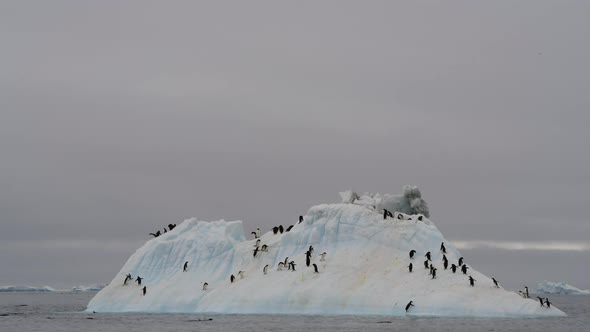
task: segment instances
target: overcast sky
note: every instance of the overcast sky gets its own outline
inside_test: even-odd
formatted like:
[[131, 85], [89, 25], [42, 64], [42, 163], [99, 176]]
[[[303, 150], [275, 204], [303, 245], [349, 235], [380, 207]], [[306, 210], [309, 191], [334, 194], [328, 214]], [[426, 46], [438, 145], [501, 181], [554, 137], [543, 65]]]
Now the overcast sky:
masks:
[[109, 282], [130, 255], [148, 239], [148, 232], [193, 216], [203, 220], [243, 220], [245, 231], [292, 223], [312, 205], [339, 201], [338, 192], [346, 189], [397, 194], [405, 184], [418, 185], [430, 207], [433, 220], [448, 240], [453, 240], [473, 267], [500, 280], [507, 287], [533, 286], [541, 280], [565, 281], [582, 288], [590, 288], [590, 225], [587, 211], [590, 200], [590, 63], [590, 3], [586, 1], [407, 1], [187, 2], [105, 1], [0, 1], [0, 267], [0, 284], [45, 284], [62, 287], [93, 282]]

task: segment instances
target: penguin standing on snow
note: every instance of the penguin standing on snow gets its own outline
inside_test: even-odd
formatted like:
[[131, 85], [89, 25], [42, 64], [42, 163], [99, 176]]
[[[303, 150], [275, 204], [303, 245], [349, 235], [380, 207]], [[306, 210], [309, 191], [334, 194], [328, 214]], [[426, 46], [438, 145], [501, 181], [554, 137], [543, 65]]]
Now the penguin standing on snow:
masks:
[[492, 278], [492, 280], [494, 283], [496, 288], [500, 288], [499, 287], [498, 281], [494, 278]]
[[278, 229], [281, 234], [283, 234], [284, 230], [283, 226], [281, 225], [279, 225]]
[[261, 237], [261, 233], [260, 228], [257, 228], [256, 233], [256, 238], [260, 238]]
[[469, 280], [471, 288], [472, 287], [474, 287], [474, 284], [476, 280], [471, 276], [469, 276]]
[[405, 310], [407, 313], [408, 311], [410, 308], [410, 307], [414, 306], [413, 303], [413, 301], [411, 301], [406, 305]]
[[265, 276], [268, 272], [269, 266], [267, 263], [263, 269], [263, 273]]
[[142, 279], [144, 278], [142, 278], [139, 276], [138, 276], [135, 281], [139, 284], [137, 285], [141, 285]]
[[410, 260], [411, 259], [413, 259], [416, 252], [416, 250], [411, 250], [409, 253]]
[[283, 262], [279, 262], [278, 265], [277, 269], [278, 271], [282, 271], [284, 267], [284, 263]]
[[302, 223], [304, 219], [302, 215], [300, 215], [299, 218], [299, 223]]
[[409, 271], [411, 274], [413, 269], [413, 265], [411, 262], [408, 266]]
[[244, 277], [244, 271], [239, 271], [238, 274], [240, 277], [240, 279], [243, 279]]
[[306, 253], [306, 266], [308, 266], [309, 267], [311, 263], [310, 264], [311, 254], [308, 250]]
[[284, 266], [287, 266], [288, 264], [288, 258], [290, 257], [287, 256], [284, 261]]
[[208, 284], [206, 281], [203, 285], [202, 289], [203, 291], [207, 291]]
[[256, 247], [253, 252], [253, 257], [255, 258], [257, 256], [259, 249], [259, 247]]
[[316, 263], [312, 264], [314, 269], [314, 273], [318, 273], [319, 274], [318, 268], [316, 264], [314, 264]]
[[232, 274], [230, 277], [230, 283], [233, 283], [235, 280], [235, 276]]
[[551, 304], [548, 298], [545, 299], [545, 303], [548, 309], [549, 308], [551, 307]]
[[188, 267], [188, 262], [187, 260], [184, 264], [183, 268], [183, 272], [186, 272]]
[[325, 257], [327, 253], [326, 252], [322, 252], [324, 253], [320, 254], [320, 261], [323, 262], [325, 261]]
[[526, 295], [526, 298], [530, 298], [529, 295], [529, 291], [527, 286], [525, 286], [525, 290], [524, 294]]
[[446, 247], [444, 246], [444, 242], [442, 242], [441, 245], [440, 249], [445, 255], [446, 253]]
[[432, 268], [432, 278], [430, 279], [436, 279], [436, 273], [437, 269], [436, 268]]
[[294, 261], [290, 261], [292, 262], [289, 262], [289, 266], [292, 271], [296, 271], [295, 268], [296, 265]]
[[272, 228], [273, 232], [273, 234], [275, 234], [276, 236], [277, 232], [278, 234], [279, 228], [276, 226]]
[[424, 260], [424, 265], [425, 269], [429, 269], [430, 267], [429, 262], [427, 259], [425, 262]]
[[458, 266], [462, 266], [463, 264], [463, 259], [465, 258], [461, 257], [460, 257], [458, 261]]
[[126, 276], [125, 281], [124, 279], [124, 284], [122, 285], [126, 286], [128, 281], [132, 279], [132, 277], [130, 273], [129, 272]]
[[293, 227], [295, 225], [290, 225], [285, 231], [285, 232], [289, 232]]
[[431, 261], [431, 252], [429, 252], [431, 251], [427, 252], [425, 256], [428, 260], [429, 261]]
[[258, 238], [256, 232], [252, 231], [251, 234], [255, 236], [254, 237], [256, 240]]
[[147, 295], [146, 294], [147, 288], [145, 285], [142, 289], [143, 296]]
[[467, 273], [468, 268], [467, 265], [464, 265], [461, 267], [462, 273], [466, 275]]
[[443, 262], [443, 266], [445, 270], [448, 268], [448, 260], [444, 260]]
[[544, 305], [543, 298], [542, 298], [538, 296], [536, 297], [538, 298], [540, 302], [540, 306], [543, 307], [544, 307]]
[[312, 254], [314, 250], [313, 246], [310, 245], [309, 250], [308, 251], [310, 252], [310, 256]]
[[268, 250], [268, 246], [265, 244], [261, 247], [260, 251], [265, 252], [269, 251]]

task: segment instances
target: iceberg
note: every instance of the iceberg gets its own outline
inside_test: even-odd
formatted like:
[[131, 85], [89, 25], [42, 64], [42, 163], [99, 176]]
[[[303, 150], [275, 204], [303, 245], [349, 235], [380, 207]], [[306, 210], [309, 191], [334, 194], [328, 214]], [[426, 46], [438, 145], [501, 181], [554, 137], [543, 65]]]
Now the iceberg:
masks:
[[76, 286], [72, 287], [69, 291], [74, 292], [94, 292], [99, 291], [105, 287], [106, 287], [106, 284], [93, 284], [91, 285], [86, 285]]
[[550, 294], [571, 295], [590, 295], [590, 290], [583, 290], [568, 284], [564, 282], [551, 282], [546, 280], [538, 283], [536, 292], [539, 294]]
[[48, 286], [43, 286], [39, 287], [35, 286], [0, 286], [0, 292], [52, 292], [57, 291], [53, 288]]
[[[470, 267], [468, 275], [452, 272], [443, 268], [441, 246], [444, 242], [449, 263], [456, 263], [461, 255], [455, 246], [445, 239], [434, 223], [423, 214], [414, 216], [392, 208], [395, 218], [383, 219], [383, 206], [427, 210], [417, 188], [410, 187], [411, 200], [389, 195], [369, 194], [360, 196], [350, 192], [341, 193], [344, 203], [311, 206], [302, 223], [296, 223], [289, 232], [274, 234], [271, 230], [259, 236], [260, 246], [266, 245], [268, 249], [254, 254], [257, 239], [245, 239], [242, 221], [200, 221], [195, 218], [186, 220], [171, 231], [149, 240], [131, 256], [114, 279], [89, 302], [86, 311], [107, 312], [139, 312], [350, 315], [427, 316], [448, 317], [562, 317], [567, 315], [556, 307], [540, 307], [536, 299], [524, 299], [516, 293], [495, 287], [491, 279]], [[431, 251], [432, 263], [439, 269], [434, 280], [424, 266], [425, 254]], [[143, 280], [141, 287], [132, 281], [122, 285], [128, 272], [134, 278], [141, 276]], [[278, 263], [295, 261], [295, 270], [278, 270]], [[312, 245], [314, 249], [309, 263], [317, 265], [319, 273], [315, 273], [313, 266], [306, 266], [306, 253]], [[476, 281], [475, 287], [470, 287], [468, 276], [472, 276]], [[405, 307], [410, 300], [415, 305], [406, 312]], [[412, 260], [409, 256], [410, 250], [418, 251]], [[411, 262], [414, 268], [412, 274], [407, 269]], [[183, 272], [184, 262], [188, 262], [187, 272]], [[230, 283], [230, 275], [237, 277]], [[143, 285], [147, 292], [142, 296]], [[262, 270], [268, 265], [267, 274]], [[209, 287], [203, 291], [203, 283]], [[320, 254], [326, 252], [324, 260]]]

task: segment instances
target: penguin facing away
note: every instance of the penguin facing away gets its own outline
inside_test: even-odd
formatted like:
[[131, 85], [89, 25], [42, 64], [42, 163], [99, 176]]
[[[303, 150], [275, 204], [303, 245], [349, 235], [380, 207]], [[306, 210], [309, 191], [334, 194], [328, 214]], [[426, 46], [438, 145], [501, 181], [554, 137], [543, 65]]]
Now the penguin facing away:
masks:
[[440, 250], [444, 253], [446, 254], [446, 247], [444, 246], [444, 242], [442, 242], [441, 245]]
[[318, 273], [319, 274], [318, 268], [316, 264], [314, 264], [316, 263], [312, 264], [314, 269], [314, 273]]
[[230, 283], [233, 283], [235, 280], [235, 276], [232, 274], [230, 277]]
[[406, 305], [405, 310], [407, 313], [408, 311], [410, 308], [410, 307], [414, 306], [413, 301], [411, 301]]
[[413, 259], [416, 252], [416, 250], [412, 250], [409, 252], [409, 256], [412, 260]]
[[299, 223], [302, 223], [304, 219], [302, 215], [300, 215], [299, 218]]
[[147, 288], [145, 285], [142, 289], [143, 296], [147, 295], [146, 294]]
[[208, 285], [208, 284], [206, 281], [203, 285], [202, 289], [203, 291], [207, 291]]
[[183, 266], [183, 272], [186, 272], [188, 267], [188, 261], [186, 261]]
[[411, 262], [408, 266], [409, 271], [411, 274], [413, 269], [413, 265]]
[[548, 298], [545, 299], [545, 303], [548, 309], [549, 308], [551, 307], [551, 304]]
[[425, 256], [430, 262], [431, 260], [431, 253], [432, 252], [428, 251]]
[[430, 267], [429, 262], [427, 259], [425, 262], [424, 260], [424, 265], [425, 269], [429, 269]]

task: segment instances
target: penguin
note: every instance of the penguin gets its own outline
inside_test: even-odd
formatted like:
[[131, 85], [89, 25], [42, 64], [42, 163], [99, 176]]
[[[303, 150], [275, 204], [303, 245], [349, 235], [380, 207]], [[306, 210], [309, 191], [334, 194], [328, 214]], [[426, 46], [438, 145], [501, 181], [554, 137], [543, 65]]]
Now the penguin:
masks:
[[257, 239], [258, 238], [256, 232], [252, 231], [251, 234], [254, 235], [254, 239]]
[[295, 225], [290, 225], [285, 231], [285, 232], [289, 232], [293, 227]]
[[432, 275], [433, 273], [434, 266], [431, 264], [430, 263], [429, 270], [429, 275]]
[[448, 267], [448, 260], [444, 260], [443, 262], [443, 266], [446, 271]]
[[167, 231], [165, 227], [163, 229], [165, 234], [166, 232], [167, 234]]
[[139, 284], [137, 285], [141, 285], [141, 283], [143, 279], [144, 278], [142, 278], [139, 276], [138, 276], [135, 281]]
[[279, 262], [278, 265], [277, 269], [278, 271], [282, 271], [284, 267], [284, 263], [283, 262]]
[[517, 290], [517, 292], [521, 297], [526, 298], [526, 295], [523, 293], [525, 292], [523, 292], [519, 290], [518, 292]]
[[256, 257], [259, 250], [259, 247], [256, 247], [253, 252], [253, 257], [255, 258]]
[[461, 268], [462, 273], [466, 275], [467, 273], [468, 267], [467, 265], [463, 265]]
[[244, 273], [246, 272], [242, 271], [239, 271], [238, 274], [240, 277], [240, 279], [243, 279], [244, 277]]
[[143, 296], [147, 295], [146, 294], [147, 288], [145, 285], [142, 289]]
[[451, 269], [453, 273], [456, 273], [457, 266], [455, 264], [451, 264]]
[[296, 265], [294, 261], [290, 261], [292, 262], [289, 262], [289, 264], [291, 268], [292, 271], [296, 271], [295, 267]]
[[411, 262], [408, 266], [409, 271], [411, 274], [413, 269], [413, 265]]
[[264, 266], [263, 270], [263, 274], [266, 275], [268, 272], [269, 266], [268, 264]]
[[529, 298], [529, 291], [527, 286], [525, 286], [525, 290], [524, 294], [526, 295], [526, 298]]
[[418, 216], [417, 220], [422, 221], [423, 220], [423, 216], [421, 215], [419, 216]]
[[132, 277], [130, 273], [128, 273], [125, 278], [123, 285], [126, 286], [128, 281], [132, 279]]
[[186, 272], [188, 267], [188, 262], [187, 260], [184, 264], [183, 268], [183, 272]]
[[499, 288], [499, 285], [497, 280], [496, 279], [492, 277], [492, 280], [495, 285], [496, 288]]
[[445, 254], [444, 253], [442, 258], [443, 262], [445, 261], [449, 261], [448, 260]]
[[278, 233], [279, 229], [279, 228], [276, 226], [272, 228], [273, 234], [277, 235], [276, 234]]
[[207, 291], [208, 284], [206, 281], [203, 285], [202, 289], [203, 291]]
[[233, 283], [235, 280], [235, 276], [232, 274], [230, 277], [230, 283]]
[[316, 264], [314, 264], [316, 263], [312, 264], [314, 268], [314, 273], [318, 273], [319, 274], [318, 268]]
[[281, 234], [283, 234], [284, 230], [282, 225], [279, 225], [278, 229]]
[[437, 269], [436, 268], [432, 268], [432, 278], [430, 279], [436, 279], [436, 273]]
[[325, 257], [327, 253], [326, 252], [322, 252], [324, 253], [320, 254], [320, 261], [323, 262], [325, 261]]
[[304, 219], [302, 215], [300, 215], [299, 218], [299, 223], [302, 223]]
[[411, 259], [413, 259], [416, 252], [416, 250], [411, 250], [409, 253], [410, 260]]
[[399, 220], [403, 220], [403, 217], [401, 213], [400, 212], [397, 216], [397, 217]]
[[387, 211], [388, 216], [392, 218], [394, 218], [394, 214], [390, 211]]
[[410, 307], [414, 306], [413, 303], [413, 301], [411, 301], [406, 305], [405, 310], [407, 313], [408, 311], [410, 308]]
[[538, 296], [536, 297], [538, 298], [540, 302], [540, 306], [543, 307], [544, 307], [544, 305], [543, 298], [542, 298]]
[[312, 254], [314, 250], [313, 246], [310, 245], [309, 249], [308, 249], [310, 253], [311, 254]]
[[260, 250], [263, 252], [267, 252], [268, 251], [268, 247], [265, 243], [264, 246], [263, 244]]
[[471, 288], [472, 287], [474, 287], [474, 284], [476, 280], [471, 276], [469, 276], [469, 280]]
[[428, 260], [429, 261], [431, 261], [431, 253], [432, 252], [428, 251], [425, 256]]
[[385, 209], [383, 209], [383, 219], [386, 220], [388, 215], [388, 211]]
[[309, 267], [310, 265], [310, 255], [306, 255], [306, 266]]
[[159, 230], [155, 233], [150, 233], [148, 234], [154, 236], [154, 238], [155, 238], [161, 235], [161, 233]]
[[176, 226], [176, 224], [169, 224], [168, 227], [171, 232]]
[[427, 259], [425, 262], [424, 260], [424, 265], [425, 269], [429, 269], [430, 268], [429, 263], [429, 262]]
[[261, 233], [260, 228], [257, 228], [256, 233], [256, 238], [260, 238], [261, 237]]
[[261, 240], [259, 239], [257, 239], [254, 246], [257, 247], [259, 247], [261, 242]]
[[444, 242], [442, 242], [441, 245], [440, 249], [445, 255], [446, 253], [446, 247], [444, 246]]
[[462, 266], [463, 264], [463, 259], [465, 258], [461, 257], [460, 257], [458, 261], [458, 266]]
[[288, 264], [288, 258], [290, 257], [286, 257], [284, 261], [284, 266], [287, 266]]
[[549, 308], [551, 307], [551, 304], [548, 298], [545, 299], [545, 303], [548, 309]]

